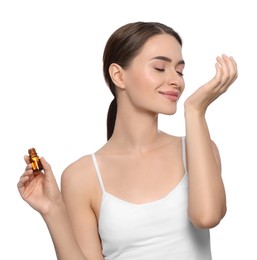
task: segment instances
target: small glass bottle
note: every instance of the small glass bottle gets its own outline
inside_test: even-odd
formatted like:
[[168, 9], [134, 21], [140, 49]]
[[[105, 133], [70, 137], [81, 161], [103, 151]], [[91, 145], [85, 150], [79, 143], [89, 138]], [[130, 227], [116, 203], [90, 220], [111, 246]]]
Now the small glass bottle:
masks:
[[38, 172], [39, 171], [43, 170], [43, 167], [41, 162], [39, 158], [35, 149], [36, 148], [32, 148], [28, 150], [29, 155], [31, 164], [32, 164], [32, 168], [34, 173]]

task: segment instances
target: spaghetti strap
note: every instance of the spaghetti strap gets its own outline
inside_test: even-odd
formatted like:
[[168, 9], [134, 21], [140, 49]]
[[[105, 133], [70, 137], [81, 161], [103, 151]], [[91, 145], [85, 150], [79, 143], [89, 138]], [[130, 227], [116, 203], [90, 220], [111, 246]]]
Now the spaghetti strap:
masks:
[[186, 156], [186, 138], [184, 135], [182, 138], [182, 156], [184, 168], [187, 173], [187, 169]]
[[95, 168], [96, 172], [100, 186], [103, 193], [105, 192], [104, 184], [103, 183], [99, 168], [96, 158], [95, 154], [94, 153], [91, 155]]

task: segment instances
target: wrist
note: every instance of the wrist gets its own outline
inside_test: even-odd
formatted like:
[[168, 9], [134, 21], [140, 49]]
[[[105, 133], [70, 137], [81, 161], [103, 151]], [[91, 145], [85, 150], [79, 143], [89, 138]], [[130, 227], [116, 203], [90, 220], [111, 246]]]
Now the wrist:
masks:
[[185, 103], [184, 108], [184, 112], [185, 118], [205, 118], [206, 110], [200, 109], [195, 108], [189, 105], [186, 105]]
[[40, 213], [44, 220], [47, 222], [53, 219], [57, 218], [61, 215], [66, 214], [66, 207], [61, 197], [59, 200], [54, 203], [53, 203], [47, 207], [48, 208], [44, 211], [43, 211]]

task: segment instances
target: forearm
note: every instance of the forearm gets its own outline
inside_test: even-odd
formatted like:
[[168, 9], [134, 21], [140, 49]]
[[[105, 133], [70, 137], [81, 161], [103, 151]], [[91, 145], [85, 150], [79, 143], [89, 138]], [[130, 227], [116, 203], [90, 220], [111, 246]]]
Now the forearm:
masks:
[[63, 202], [59, 202], [61, 204], [55, 207], [49, 212], [45, 215], [43, 215], [43, 219], [44, 219], [46, 223], [52, 238], [58, 260], [86, 260], [86, 258], [83, 254], [77, 242], [72, 229], [71, 224], [66, 211], [66, 208]]
[[226, 212], [226, 202], [224, 186], [221, 176], [221, 171], [220, 166], [215, 157], [213, 146], [204, 114], [199, 114], [189, 110], [188, 112], [187, 109], [185, 113], [186, 125], [186, 143], [188, 170], [189, 184], [188, 213], [191, 220], [196, 226], [203, 227], [212, 227], [217, 225]]

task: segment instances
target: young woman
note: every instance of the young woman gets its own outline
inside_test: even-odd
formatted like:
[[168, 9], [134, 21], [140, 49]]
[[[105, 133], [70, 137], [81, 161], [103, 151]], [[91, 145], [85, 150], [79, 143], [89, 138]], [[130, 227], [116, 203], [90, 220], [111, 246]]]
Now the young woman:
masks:
[[218, 149], [210, 137], [205, 117], [205, 113], [209, 105], [229, 88], [237, 77], [237, 67], [233, 58], [223, 55], [217, 59], [215, 76], [187, 99], [184, 104], [186, 132], [186, 137], [175, 136], [162, 132], [158, 127], [158, 114], [172, 115], [176, 112], [177, 104], [183, 92], [185, 85], [183, 77], [184, 62], [182, 54], [182, 42], [179, 34], [165, 24], [150, 22], [136, 22], [124, 25], [113, 33], [106, 44], [103, 57], [104, 77], [114, 97], [108, 113], [107, 143], [93, 154], [84, 156], [67, 167], [62, 174], [60, 193], [50, 166], [45, 159], [41, 158], [44, 169], [40, 174], [34, 176], [27, 155], [25, 159], [27, 166], [18, 183], [18, 188], [22, 198], [41, 214], [48, 227], [54, 243], [58, 259], [63, 260], [97, 259], [144, 260], [154, 259], [205, 260], [211, 259], [209, 229], [218, 225], [226, 212], [226, 200], [224, 187], [221, 175], [221, 164]]

